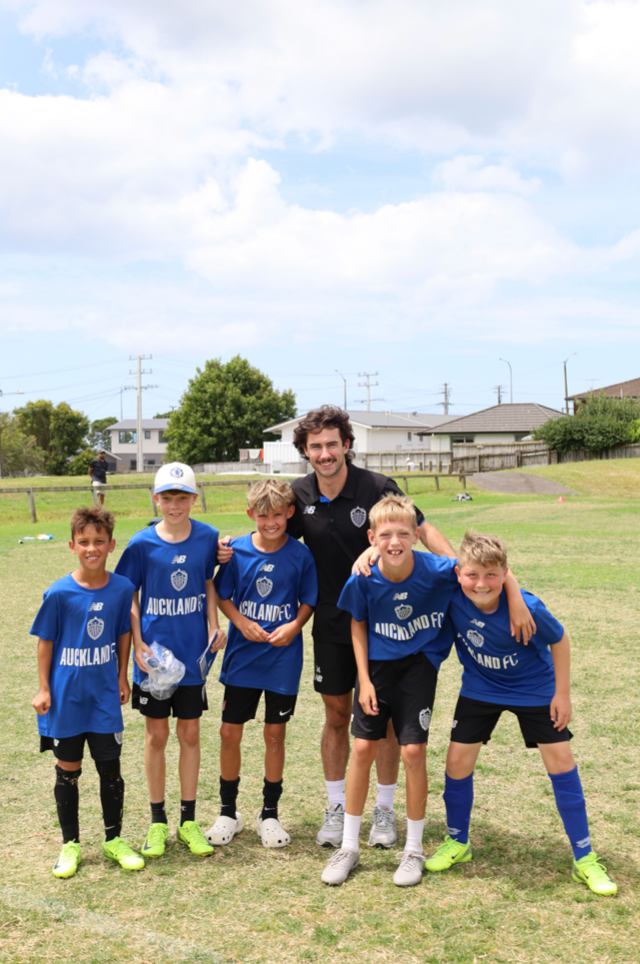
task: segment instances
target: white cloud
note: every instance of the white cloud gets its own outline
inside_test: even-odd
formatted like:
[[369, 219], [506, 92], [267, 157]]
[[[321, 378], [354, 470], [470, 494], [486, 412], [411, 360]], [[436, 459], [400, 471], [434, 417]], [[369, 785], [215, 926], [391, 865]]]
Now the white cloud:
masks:
[[483, 158], [478, 155], [459, 155], [448, 161], [443, 162], [436, 167], [433, 177], [435, 183], [444, 185], [447, 190], [478, 191], [499, 190], [524, 196], [531, 196], [540, 186], [541, 182], [540, 178], [523, 179], [519, 173], [507, 164], [495, 165], [483, 165]]

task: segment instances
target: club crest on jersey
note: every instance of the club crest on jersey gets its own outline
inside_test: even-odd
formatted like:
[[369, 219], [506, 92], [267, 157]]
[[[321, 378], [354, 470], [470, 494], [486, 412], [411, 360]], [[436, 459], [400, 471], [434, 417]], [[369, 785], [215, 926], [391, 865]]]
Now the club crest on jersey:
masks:
[[264, 598], [269, 595], [272, 590], [273, 586], [273, 582], [265, 576], [257, 579], [256, 584], [257, 589], [261, 597]]
[[351, 510], [350, 516], [352, 523], [360, 529], [365, 523], [367, 518], [367, 512], [363, 507], [357, 507]]
[[467, 633], [467, 638], [475, 647], [479, 648], [483, 646], [484, 642], [484, 638], [482, 634], [475, 630], [469, 630]]
[[413, 611], [413, 606], [406, 604], [395, 607], [395, 612], [399, 620], [403, 620], [408, 619], [411, 615]]
[[419, 721], [420, 725], [425, 732], [429, 729], [432, 712], [430, 708], [426, 708], [421, 710], [419, 714]]
[[87, 622], [87, 632], [91, 639], [95, 641], [102, 635], [104, 628], [104, 620], [95, 617]]
[[181, 591], [186, 586], [188, 579], [188, 575], [185, 571], [178, 569], [171, 574], [171, 584], [176, 591]]
[[316, 506], [314, 505], [306, 505], [303, 511], [303, 514], [314, 514], [315, 512]]

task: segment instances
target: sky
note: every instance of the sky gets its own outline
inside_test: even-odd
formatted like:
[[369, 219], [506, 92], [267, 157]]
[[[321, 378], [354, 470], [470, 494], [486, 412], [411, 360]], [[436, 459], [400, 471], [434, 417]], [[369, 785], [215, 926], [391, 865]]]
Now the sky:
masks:
[[364, 408], [366, 372], [371, 374], [372, 409], [440, 413], [447, 383], [451, 414], [463, 415], [497, 403], [497, 385], [512, 401], [563, 407], [565, 358], [570, 394], [639, 376], [640, 149], [640, 3], [635, 0], [300, 0], [181, 0], [0, 0], [0, 412], [39, 398], [68, 402], [93, 418], [135, 416], [135, 357], [146, 354], [142, 412], [148, 417], [174, 408], [205, 360], [241, 355], [272, 378], [276, 388], [294, 390], [300, 412], [324, 402], [342, 404], [346, 379], [348, 408]]

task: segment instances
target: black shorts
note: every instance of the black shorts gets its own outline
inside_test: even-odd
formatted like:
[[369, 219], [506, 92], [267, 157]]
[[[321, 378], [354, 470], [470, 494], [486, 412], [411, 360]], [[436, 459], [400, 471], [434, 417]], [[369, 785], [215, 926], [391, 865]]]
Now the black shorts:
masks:
[[463, 744], [488, 743], [495, 727], [503, 711], [509, 711], [516, 715], [526, 747], [537, 748], [539, 744], [549, 744], [567, 742], [574, 736], [566, 726], [561, 732], [554, 728], [550, 715], [550, 705], [536, 706], [524, 706], [508, 705], [485, 702], [465, 697], [459, 696], [456, 707], [451, 735], [451, 741]]
[[272, 691], [246, 687], [226, 685], [222, 710], [222, 722], [233, 724], [243, 724], [255, 717], [260, 698], [263, 692], [265, 696], [265, 724], [285, 724], [293, 717], [298, 696], [282, 694]]
[[425, 655], [420, 652], [400, 659], [391, 661], [373, 660], [369, 662], [370, 677], [376, 691], [379, 712], [377, 716], [366, 715], [358, 702], [360, 686], [356, 684], [351, 732], [354, 737], [374, 741], [386, 738], [388, 721], [392, 720], [399, 745], [428, 744], [429, 730], [437, 684], [438, 672]]
[[348, 643], [325, 642], [314, 638], [314, 691], [327, 695], [337, 696], [351, 693], [355, 686], [357, 675], [357, 666], [352, 644]]
[[164, 700], [160, 700], [154, 697], [148, 692], [143, 691], [135, 681], [132, 688], [132, 708], [139, 710], [142, 715], [154, 719], [165, 719], [172, 715], [176, 718], [186, 720], [199, 719], [208, 707], [206, 684], [179, 686], [171, 697]]
[[102, 734], [90, 732], [86, 732], [69, 737], [55, 738], [41, 735], [40, 742], [40, 752], [52, 751], [57, 760], [70, 763], [77, 762], [83, 760], [85, 740], [88, 745], [93, 760], [97, 762], [105, 762], [118, 759], [121, 753], [123, 738], [123, 731], [111, 734]]

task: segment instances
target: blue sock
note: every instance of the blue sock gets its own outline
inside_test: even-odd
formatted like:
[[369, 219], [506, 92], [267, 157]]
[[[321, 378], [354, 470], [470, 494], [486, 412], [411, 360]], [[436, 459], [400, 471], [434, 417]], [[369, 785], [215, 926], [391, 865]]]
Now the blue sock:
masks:
[[445, 790], [443, 796], [446, 809], [448, 835], [461, 843], [467, 843], [469, 838], [469, 827], [474, 795], [473, 790], [473, 773], [463, 779], [454, 779], [445, 774]]
[[562, 820], [576, 860], [586, 856], [591, 850], [589, 831], [585, 800], [577, 766], [567, 773], [549, 774], [554, 790], [557, 807]]

